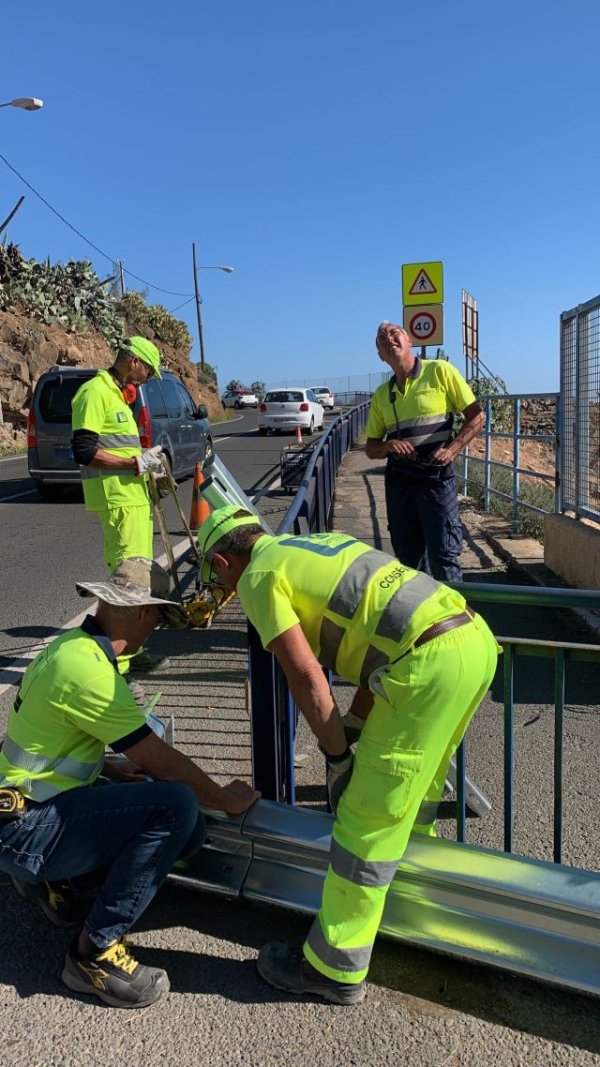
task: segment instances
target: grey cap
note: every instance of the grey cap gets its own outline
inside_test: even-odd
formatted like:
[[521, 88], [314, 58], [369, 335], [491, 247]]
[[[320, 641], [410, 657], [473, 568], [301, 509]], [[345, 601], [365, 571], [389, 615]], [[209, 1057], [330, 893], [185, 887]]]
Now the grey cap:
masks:
[[165, 621], [170, 628], [182, 628], [188, 625], [189, 620], [182, 607], [169, 598], [170, 588], [170, 578], [168, 572], [155, 561], [141, 557], [132, 557], [120, 562], [106, 582], [76, 582], [77, 593], [84, 597], [95, 597], [104, 602], [115, 606], [132, 607], [147, 605], [159, 606]]

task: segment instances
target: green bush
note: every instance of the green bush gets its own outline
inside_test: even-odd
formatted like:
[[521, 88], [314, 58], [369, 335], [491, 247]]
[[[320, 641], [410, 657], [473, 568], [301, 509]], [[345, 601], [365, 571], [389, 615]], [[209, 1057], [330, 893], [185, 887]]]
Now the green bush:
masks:
[[217, 388], [217, 377], [216, 372], [212, 365], [205, 362], [204, 368], [199, 364], [197, 364], [197, 379], [199, 384], [203, 384]]
[[149, 330], [153, 332], [158, 341], [170, 344], [177, 349], [180, 353], [189, 358], [192, 347], [192, 338], [186, 324], [181, 320], [176, 319], [166, 308], [159, 304], [148, 304], [143, 294], [133, 291], [124, 294], [117, 302], [117, 306], [127, 323], [131, 333], [145, 335]]
[[[499, 515], [512, 521], [513, 503], [512, 505], [513, 480], [511, 472], [503, 469], [497, 469], [492, 466], [490, 470], [490, 487], [505, 494], [512, 499], [503, 498], [490, 493], [490, 513]], [[519, 499], [523, 504], [528, 504], [541, 509], [547, 513], [553, 513], [555, 500], [554, 488], [548, 484], [526, 480], [526, 476], [521, 475]], [[469, 456], [467, 491], [469, 496], [473, 498], [478, 508], [483, 509], [484, 503], [484, 463]], [[543, 541], [544, 517], [524, 507], [519, 507], [520, 528], [522, 533]], [[459, 461], [457, 472], [460, 485], [464, 468]]]

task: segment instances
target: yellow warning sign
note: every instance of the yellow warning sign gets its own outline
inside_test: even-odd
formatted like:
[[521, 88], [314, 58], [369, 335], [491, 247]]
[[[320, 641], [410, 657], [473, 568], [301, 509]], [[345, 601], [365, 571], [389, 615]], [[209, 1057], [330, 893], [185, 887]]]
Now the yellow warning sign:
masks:
[[402, 264], [403, 305], [435, 304], [443, 302], [443, 263], [438, 261], [424, 263], [408, 264]]
[[410, 337], [413, 344], [420, 345], [439, 345], [443, 343], [443, 309], [441, 305], [434, 304], [425, 306], [405, 306], [403, 324]]

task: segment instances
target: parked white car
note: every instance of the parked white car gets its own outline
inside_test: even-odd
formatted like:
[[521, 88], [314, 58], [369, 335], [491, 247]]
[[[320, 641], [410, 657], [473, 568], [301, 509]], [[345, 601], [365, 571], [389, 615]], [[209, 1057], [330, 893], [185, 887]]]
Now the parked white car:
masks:
[[294, 431], [298, 426], [309, 434], [323, 429], [324, 408], [317, 400], [312, 390], [305, 388], [286, 388], [268, 390], [263, 401], [259, 406], [258, 419], [259, 434], [265, 435], [269, 430]]
[[328, 387], [321, 386], [319, 387], [312, 387], [312, 390], [318, 402], [326, 409], [332, 410], [334, 407], [334, 395]]
[[258, 399], [256, 395], [248, 390], [240, 389], [226, 391], [222, 396], [221, 401], [223, 408], [232, 407], [238, 409], [249, 407], [258, 408]]

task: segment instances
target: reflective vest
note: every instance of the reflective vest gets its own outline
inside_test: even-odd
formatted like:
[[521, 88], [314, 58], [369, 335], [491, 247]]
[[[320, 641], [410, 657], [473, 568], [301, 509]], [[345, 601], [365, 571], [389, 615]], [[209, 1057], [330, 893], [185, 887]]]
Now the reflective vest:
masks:
[[367, 688], [373, 673], [399, 658], [423, 631], [435, 622], [463, 611], [466, 603], [462, 596], [423, 573], [404, 566], [397, 560], [343, 533], [326, 533], [306, 536], [262, 536], [253, 546], [251, 559], [238, 584], [237, 591], [244, 610], [259, 633], [264, 648], [293, 625], [300, 625], [315, 656], [322, 665], [330, 668], [347, 681]]
[[125, 680], [118, 672], [113, 649], [108, 639], [92, 617], [88, 617], [80, 628], [69, 631], [52, 641], [27, 668], [9, 716], [7, 734], [0, 751], [0, 785], [12, 785], [27, 797], [37, 802], [47, 800], [64, 791], [94, 782], [103, 767], [107, 743], [120, 750], [150, 732], [143, 713], [137, 705]]
[[450, 477], [453, 473], [453, 464], [442, 470], [428, 467], [426, 462], [435, 450], [451, 440], [455, 412], [461, 412], [476, 400], [474, 394], [457, 369], [445, 360], [423, 360], [416, 358], [413, 370], [407, 377], [404, 393], [401, 392], [393, 376], [376, 390], [372, 397], [366, 429], [366, 436], [377, 440], [408, 439], [418, 454], [418, 461], [398, 460], [388, 456], [388, 473], [397, 473], [401, 481], [403, 472], [409, 478], [415, 474], [436, 479]]
[[[114, 455], [129, 457], [140, 455], [142, 450], [137, 425], [131, 409], [123, 399], [121, 389], [109, 373], [103, 369], [79, 388], [72, 401], [72, 430], [84, 429], [98, 434], [98, 447]], [[128, 471], [116, 472], [85, 466], [80, 466], [86, 510], [98, 511], [113, 507], [127, 507], [148, 505], [149, 497], [145, 478]]]

